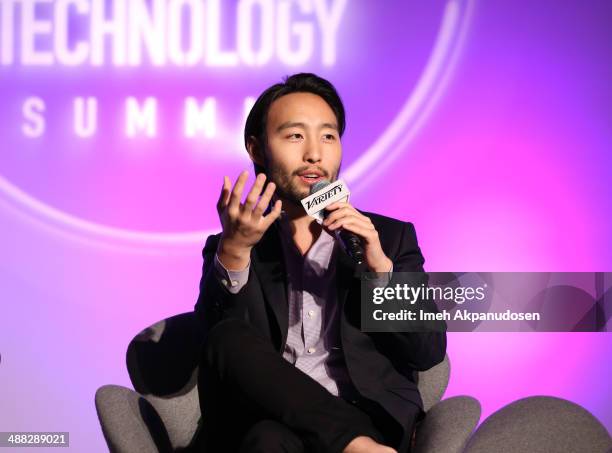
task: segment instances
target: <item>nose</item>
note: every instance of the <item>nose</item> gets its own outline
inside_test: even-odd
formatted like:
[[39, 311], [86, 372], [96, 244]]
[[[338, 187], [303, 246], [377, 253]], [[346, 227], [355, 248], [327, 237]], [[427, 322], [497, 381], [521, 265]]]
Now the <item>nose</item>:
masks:
[[321, 153], [320, 144], [315, 140], [309, 140], [305, 148], [303, 159], [309, 163], [315, 163], [321, 161]]

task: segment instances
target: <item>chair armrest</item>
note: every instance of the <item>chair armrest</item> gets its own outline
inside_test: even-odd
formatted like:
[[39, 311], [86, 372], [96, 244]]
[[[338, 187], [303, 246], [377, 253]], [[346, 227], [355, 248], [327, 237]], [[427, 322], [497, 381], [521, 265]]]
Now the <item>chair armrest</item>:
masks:
[[492, 414], [484, 420], [470, 439], [465, 451], [471, 453], [483, 453], [487, 452], [506, 453], [525, 452], [534, 453], [557, 452], [593, 452], [602, 453], [612, 451], [612, 438], [603, 424], [592, 414], [580, 405], [561, 398], [550, 396], [530, 396], [510, 403]]
[[466, 396], [456, 396], [444, 400], [434, 405], [426, 414], [424, 420], [417, 425], [415, 453], [431, 453], [435, 452], [456, 453], [462, 452], [475, 427], [479, 421], [481, 413], [480, 403], [474, 398]]
[[105, 439], [111, 453], [171, 452], [172, 448], [164, 425], [155, 408], [143, 397], [131, 389], [116, 385], [104, 385], [97, 390], [95, 396], [95, 405]]

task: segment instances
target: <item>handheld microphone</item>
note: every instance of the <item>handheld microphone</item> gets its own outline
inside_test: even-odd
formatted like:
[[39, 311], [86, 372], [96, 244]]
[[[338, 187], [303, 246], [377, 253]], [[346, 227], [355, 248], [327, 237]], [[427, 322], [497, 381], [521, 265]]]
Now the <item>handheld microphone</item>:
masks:
[[[360, 237], [353, 233], [342, 228], [340, 230], [336, 230], [336, 238], [340, 241], [347, 253], [354, 261], [358, 266], [364, 262], [364, 254], [362, 241]], [[310, 194], [315, 193], [332, 183], [327, 180], [319, 180], [310, 187]], [[325, 218], [331, 213], [324, 209], [322, 210], [323, 218]]]

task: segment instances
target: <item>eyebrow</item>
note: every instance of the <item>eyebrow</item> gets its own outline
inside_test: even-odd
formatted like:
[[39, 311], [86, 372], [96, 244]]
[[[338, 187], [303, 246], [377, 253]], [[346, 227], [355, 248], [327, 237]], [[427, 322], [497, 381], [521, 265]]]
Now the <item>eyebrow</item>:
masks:
[[[276, 132], [279, 132], [285, 129], [293, 127], [300, 127], [304, 129], [308, 129], [305, 123], [299, 122], [289, 122], [291, 121], [281, 124], [276, 130]], [[334, 123], [323, 123], [319, 125], [319, 129], [330, 128], [335, 130], [338, 131], [338, 126]]]

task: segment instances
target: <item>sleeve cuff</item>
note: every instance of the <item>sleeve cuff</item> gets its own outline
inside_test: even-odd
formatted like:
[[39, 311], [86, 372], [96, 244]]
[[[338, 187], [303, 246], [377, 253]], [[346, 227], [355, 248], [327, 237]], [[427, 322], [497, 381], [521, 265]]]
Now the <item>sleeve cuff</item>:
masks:
[[226, 269], [220, 261], [216, 252], [215, 254], [214, 265], [215, 273], [220, 283], [230, 292], [234, 294], [238, 293], [243, 286], [247, 283], [249, 275], [250, 265], [250, 261], [244, 269], [236, 271]]
[[393, 262], [389, 271], [385, 273], [377, 273], [375, 277], [367, 277], [367, 275], [364, 276], [365, 280], [369, 281], [370, 282], [376, 286], [385, 286], [391, 281], [393, 270]]

